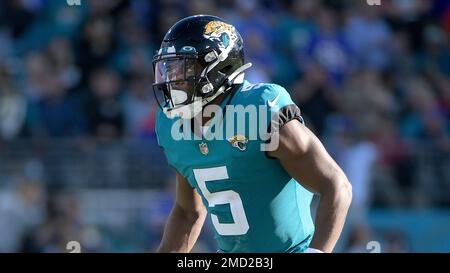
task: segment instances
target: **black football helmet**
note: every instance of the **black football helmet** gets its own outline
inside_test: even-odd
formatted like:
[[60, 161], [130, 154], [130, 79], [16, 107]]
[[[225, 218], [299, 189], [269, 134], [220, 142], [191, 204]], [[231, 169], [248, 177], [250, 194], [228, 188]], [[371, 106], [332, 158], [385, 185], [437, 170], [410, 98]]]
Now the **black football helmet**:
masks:
[[243, 39], [233, 26], [219, 17], [207, 15], [195, 15], [183, 19], [174, 24], [166, 34], [159, 49], [153, 59], [153, 65], [155, 76], [153, 87], [155, 93], [162, 92], [164, 96], [164, 102], [157, 101], [167, 117], [172, 118], [178, 116], [189, 119], [199, 114], [205, 105], [229, 90], [233, 84], [239, 84], [243, 82], [243, 71], [252, 65], [244, 63]]

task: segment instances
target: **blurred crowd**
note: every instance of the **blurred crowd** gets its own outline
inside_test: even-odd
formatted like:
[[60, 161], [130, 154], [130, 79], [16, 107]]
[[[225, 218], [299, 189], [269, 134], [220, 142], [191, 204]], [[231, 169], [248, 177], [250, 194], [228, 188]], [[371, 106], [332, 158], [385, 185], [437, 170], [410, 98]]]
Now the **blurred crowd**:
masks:
[[[307, 125], [322, 139], [325, 145], [347, 174], [353, 185], [354, 194], [351, 221], [362, 224], [370, 207], [407, 208], [450, 207], [450, 2], [446, 0], [381, 0], [381, 6], [371, 6], [360, 0], [259, 0], [213, 0], [82, 0], [80, 6], [71, 6], [61, 0], [0, 0], [0, 152], [21, 146], [22, 141], [31, 142], [32, 160], [24, 165], [20, 182], [8, 184], [15, 201], [7, 198], [0, 200], [2, 211], [14, 208], [11, 204], [25, 198], [23, 214], [18, 213], [22, 226], [41, 227], [31, 232], [19, 229], [8, 229], [20, 235], [7, 238], [26, 238], [20, 242], [10, 242], [10, 248], [3, 249], [46, 251], [58, 249], [58, 239], [65, 242], [78, 223], [73, 217], [76, 198], [63, 198], [67, 193], [53, 193], [44, 180], [47, 166], [39, 161], [39, 154], [56, 147], [62, 142], [76, 143], [81, 153], [101, 149], [100, 156], [113, 160], [112, 174], [108, 179], [127, 177], [120, 169], [129, 159], [107, 145], [124, 141], [137, 140], [149, 143], [155, 143], [154, 121], [157, 107], [152, 94], [152, 58], [165, 33], [174, 22], [186, 16], [196, 14], [214, 14], [234, 24], [244, 39], [246, 60], [254, 65], [245, 75], [250, 82], [272, 82], [285, 86], [301, 109]], [[140, 169], [164, 161], [161, 153], [154, 152], [151, 145], [140, 158]], [[359, 238], [367, 238], [368, 230], [358, 228], [351, 234], [348, 249], [353, 250]], [[156, 180], [172, 181], [170, 173], [163, 172], [146, 181], [145, 188], [156, 188]], [[65, 159], [64, 153], [52, 161], [64, 168], [78, 163]], [[0, 173], [0, 187], [15, 180]], [[53, 239], [52, 248], [39, 247], [39, 242]], [[162, 192], [170, 199], [172, 187], [163, 185]], [[141, 151], [139, 145], [125, 145], [127, 150]], [[26, 209], [27, 202], [42, 205], [33, 208], [36, 212]], [[0, 220], [0, 232], [7, 230], [6, 219], [3, 226]], [[8, 157], [0, 156], [0, 162], [8, 162]], [[129, 181], [116, 183], [124, 188]], [[88, 239], [96, 233], [88, 229]], [[36, 200], [47, 200], [46, 207]], [[111, 165], [110, 160], [97, 165]], [[58, 179], [72, 180], [62, 175]]]

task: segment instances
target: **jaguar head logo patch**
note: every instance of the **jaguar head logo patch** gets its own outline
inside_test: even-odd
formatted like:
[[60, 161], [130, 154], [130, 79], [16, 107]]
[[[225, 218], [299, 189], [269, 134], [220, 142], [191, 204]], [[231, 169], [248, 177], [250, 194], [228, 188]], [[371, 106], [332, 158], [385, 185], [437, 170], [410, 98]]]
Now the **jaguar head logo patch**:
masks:
[[232, 137], [228, 139], [228, 140], [232, 146], [233, 147], [238, 149], [241, 151], [245, 151], [247, 148], [248, 140], [245, 136], [241, 135], [236, 135]]

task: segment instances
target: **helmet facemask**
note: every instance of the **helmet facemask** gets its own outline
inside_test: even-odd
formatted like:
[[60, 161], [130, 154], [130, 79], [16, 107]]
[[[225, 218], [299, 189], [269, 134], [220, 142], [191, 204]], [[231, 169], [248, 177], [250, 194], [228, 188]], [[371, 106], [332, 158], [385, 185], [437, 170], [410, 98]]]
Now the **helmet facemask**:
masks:
[[[195, 104], [201, 103], [203, 97], [199, 97], [198, 91], [200, 83], [204, 81], [200, 75], [201, 71], [203, 70], [204, 64], [200, 63], [196, 56], [177, 56], [173, 57], [161, 57], [153, 61], [155, 76], [155, 82], [153, 86], [154, 91], [157, 102], [167, 116], [172, 117], [172, 118], [178, 115], [184, 118], [192, 118], [194, 113], [187, 113], [195, 111], [195, 116], [199, 111], [192, 108], [199, 108]], [[165, 97], [161, 100], [161, 93]]]
[[[184, 56], [176, 55], [171, 55], [167, 56], [161, 55], [153, 61], [155, 82], [153, 85], [154, 93], [158, 104], [166, 115], [171, 118], [178, 116], [188, 119], [192, 118], [197, 115], [201, 111], [206, 99], [211, 98], [208, 102], [212, 100], [213, 95], [219, 95], [216, 91], [222, 86], [227, 79], [226, 75], [215, 69], [211, 72], [210, 67], [213, 63], [207, 64], [196, 56], [198, 55], [188, 55]], [[217, 82], [211, 82], [208, 76], [211, 76], [212, 72]], [[161, 94], [164, 96], [162, 99]]]

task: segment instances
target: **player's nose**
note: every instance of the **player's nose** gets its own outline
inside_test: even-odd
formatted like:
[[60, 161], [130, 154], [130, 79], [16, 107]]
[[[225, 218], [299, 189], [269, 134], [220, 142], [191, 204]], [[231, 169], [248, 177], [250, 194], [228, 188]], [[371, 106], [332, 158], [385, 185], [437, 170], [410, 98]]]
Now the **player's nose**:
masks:
[[187, 91], [189, 87], [189, 85], [187, 81], [179, 81], [181, 82], [174, 83], [174, 87], [175, 89]]

